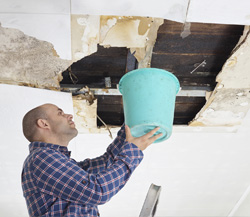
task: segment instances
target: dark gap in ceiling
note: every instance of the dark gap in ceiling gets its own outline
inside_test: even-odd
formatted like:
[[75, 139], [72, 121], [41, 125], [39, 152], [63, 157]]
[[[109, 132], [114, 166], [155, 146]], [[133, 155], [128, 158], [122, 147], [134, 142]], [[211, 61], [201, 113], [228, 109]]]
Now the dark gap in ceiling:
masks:
[[[216, 84], [215, 79], [231, 52], [238, 42], [245, 26], [193, 23], [191, 25], [191, 34], [183, 40], [180, 35], [183, 30], [183, 24], [165, 20], [164, 24], [159, 28], [158, 35], [152, 56], [151, 67], [164, 69], [176, 75], [180, 82], [182, 89], [201, 90], [205, 90], [212, 91]], [[127, 72], [137, 68], [137, 62], [127, 48], [115, 48], [117, 47], [105, 48], [98, 45], [98, 52], [86, 57], [71, 65], [71, 71], [74, 76], [69, 76], [69, 69], [64, 72], [61, 87], [65, 88], [70, 87], [80, 88], [86, 86], [93, 88], [105, 88], [105, 77], [111, 78], [111, 88], [116, 88], [121, 77]], [[98, 102], [97, 113], [107, 125], [120, 125], [124, 122], [122, 102], [122, 97], [115, 95], [97, 95]], [[175, 105], [174, 124], [180, 124], [185, 125], [194, 118], [206, 102], [205, 97], [185, 96], [177, 96]], [[206, 64], [193, 71], [196, 67], [205, 60]], [[73, 84], [72, 79], [75, 75], [78, 80], [77, 84]], [[103, 125], [98, 119], [98, 126]]]

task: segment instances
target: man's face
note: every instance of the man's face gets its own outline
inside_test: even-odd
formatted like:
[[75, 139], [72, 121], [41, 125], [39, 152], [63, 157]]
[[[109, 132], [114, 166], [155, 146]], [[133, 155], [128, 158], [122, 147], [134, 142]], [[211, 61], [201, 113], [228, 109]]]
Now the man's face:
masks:
[[71, 139], [75, 137], [78, 133], [78, 132], [72, 119], [73, 119], [73, 116], [69, 114], [65, 114], [63, 111], [63, 110], [52, 104], [47, 104], [43, 105], [46, 110], [46, 113], [48, 117], [48, 120], [47, 120], [50, 126], [51, 130], [55, 135], [63, 137], [63, 138], [66, 137]]

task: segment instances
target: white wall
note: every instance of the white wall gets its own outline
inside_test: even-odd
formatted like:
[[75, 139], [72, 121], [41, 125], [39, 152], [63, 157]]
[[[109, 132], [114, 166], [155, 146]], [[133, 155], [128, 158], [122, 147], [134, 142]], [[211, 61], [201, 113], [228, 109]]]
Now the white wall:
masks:
[[[206, 133], [192, 132], [188, 129], [187, 132], [174, 132], [172, 136], [169, 140], [162, 143], [151, 145], [145, 152], [145, 157], [141, 164], [137, 169], [124, 189], [118, 194], [107, 204], [100, 207], [101, 214], [108, 217], [117, 216], [121, 217], [138, 216], [141, 209], [149, 187], [151, 183], [162, 186], [162, 191], [160, 197], [160, 202], [158, 207], [157, 216], [193, 216], [191, 217], [212, 216], [216, 217], [227, 216], [236, 205], [238, 212], [241, 210], [241, 216], [250, 216], [250, 210], [248, 205], [244, 207], [237, 203], [248, 187], [250, 183], [250, 149], [249, 142], [250, 136], [246, 133]], [[108, 135], [79, 135], [76, 141], [76, 148], [77, 152], [76, 159], [80, 160], [88, 156], [94, 156], [105, 150], [106, 144], [111, 142]]]
[[[250, 113], [238, 133], [217, 132], [216, 128], [210, 133], [200, 131], [196, 128], [183, 127], [180, 131], [176, 126], [170, 139], [162, 143], [154, 144], [145, 151], [145, 157], [125, 187], [107, 204], [100, 206], [100, 210], [103, 217], [121, 217], [138, 216], [151, 183], [162, 186], [157, 216], [200, 216], [228, 216], [231, 212], [230, 216], [250, 216], [250, 210], [248, 204], [250, 200], [249, 190], [250, 180], [250, 147], [249, 143], [250, 137]], [[30, 109], [38, 105], [48, 102], [56, 104], [68, 113], [73, 113], [71, 96], [65, 93], [8, 85], [0, 85], [0, 113], [1, 125], [0, 129], [1, 143], [0, 148], [1, 152], [0, 163], [0, 216], [17, 217], [28, 216], [26, 207], [21, 188], [21, 173], [22, 165], [28, 153], [28, 143], [22, 135], [21, 122], [23, 115]], [[82, 160], [88, 157], [94, 157], [102, 154], [111, 140], [107, 134], [81, 134], [72, 142], [69, 148], [73, 152], [71, 156], [78, 160]]]
[[[52, 103], [56, 104], [68, 113], [73, 113], [73, 106], [71, 94], [46, 90], [10, 85], [0, 84], [0, 118], [1, 122], [0, 129], [0, 136], [1, 140], [0, 149], [0, 203], [0, 216], [8, 217], [17, 216], [15, 217], [28, 216], [28, 214], [25, 201], [22, 195], [21, 182], [21, 174], [23, 162], [28, 154], [28, 145], [29, 143], [22, 134], [22, 119], [26, 112], [39, 105], [46, 103]], [[74, 145], [70, 147], [73, 149]]]

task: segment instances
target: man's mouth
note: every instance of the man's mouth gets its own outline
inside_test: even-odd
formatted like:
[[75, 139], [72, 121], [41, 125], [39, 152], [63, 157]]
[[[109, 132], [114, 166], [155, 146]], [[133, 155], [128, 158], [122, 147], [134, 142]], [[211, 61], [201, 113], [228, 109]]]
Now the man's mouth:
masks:
[[76, 124], [72, 121], [71, 120], [70, 125], [74, 125]]

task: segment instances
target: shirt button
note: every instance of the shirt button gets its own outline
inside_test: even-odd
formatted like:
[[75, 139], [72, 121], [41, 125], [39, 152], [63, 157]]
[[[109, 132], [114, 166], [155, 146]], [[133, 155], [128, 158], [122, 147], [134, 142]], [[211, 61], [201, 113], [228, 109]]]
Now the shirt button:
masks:
[[82, 181], [83, 184], [86, 184], [86, 181]]

